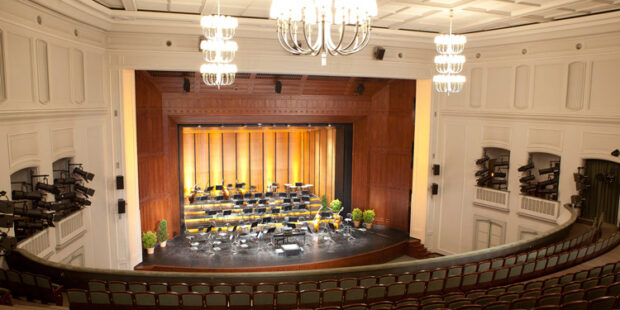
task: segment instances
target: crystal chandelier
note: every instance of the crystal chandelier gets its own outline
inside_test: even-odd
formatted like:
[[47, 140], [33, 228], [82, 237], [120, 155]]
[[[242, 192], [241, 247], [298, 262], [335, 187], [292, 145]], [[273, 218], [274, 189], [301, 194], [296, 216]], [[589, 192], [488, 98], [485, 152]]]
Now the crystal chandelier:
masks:
[[[334, 56], [339, 55], [351, 55], [365, 48], [369, 42], [371, 27], [371, 18], [377, 15], [377, 7], [376, 0], [273, 0], [271, 6], [270, 17], [277, 20], [278, 41], [285, 50], [296, 55], [309, 55], [316, 56], [321, 54], [323, 67], [325, 66], [327, 54]], [[332, 38], [332, 29], [336, 34], [336, 42]], [[347, 36], [347, 28], [353, 28]]]
[[238, 23], [237, 19], [229, 16], [222, 16], [220, 13], [220, 2], [218, 1], [218, 11], [217, 15], [202, 16], [200, 23], [202, 28], [203, 34], [207, 40], [201, 40], [200, 47], [204, 59], [207, 63], [200, 66], [200, 71], [204, 83], [209, 86], [217, 86], [218, 90], [222, 86], [227, 86], [234, 83], [237, 70], [236, 65], [232, 64], [238, 48], [237, 43], [231, 40], [235, 33]]
[[434, 60], [436, 71], [440, 74], [433, 76], [433, 82], [437, 91], [447, 93], [456, 93], [461, 92], [466, 81], [465, 76], [459, 74], [463, 69], [466, 60], [464, 55], [458, 55], [463, 52], [466, 41], [466, 37], [461, 35], [452, 35], [452, 21], [453, 13], [450, 9], [450, 29], [448, 35], [440, 35], [434, 38], [436, 49], [439, 54]]

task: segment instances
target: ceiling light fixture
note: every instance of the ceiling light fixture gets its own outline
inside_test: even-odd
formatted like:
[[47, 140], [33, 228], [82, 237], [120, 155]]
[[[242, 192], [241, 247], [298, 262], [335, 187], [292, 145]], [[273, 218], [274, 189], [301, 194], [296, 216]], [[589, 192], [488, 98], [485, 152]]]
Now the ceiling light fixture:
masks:
[[466, 41], [466, 37], [462, 35], [452, 35], [452, 25], [453, 11], [450, 9], [450, 25], [449, 34], [436, 36], [434, 41], [436, 46], [436, 50], [440, 54], [435, 57], [434, 61], [436, 70], [440, 74], [433, 76], [433, 82], [437, 91], [447, 93], [458, 93], [462, 90], [466, 80], [465, 76], [459, 74], [463, 69], [466, 60], [464, 55], [459, 55], [463, 52]]
[[[295, 55], [307, 55], [316, 56], [320, 54], [322, 59], [322, 66], [326, 65], [327, 54], [334, 56], [339, 55], [346, 56], [360, 51], [367, 46], [370, 38], [371, 24], [371, 18], [377, 16], [377, 7], [376, 0], [273, 0], [271, 5], [270, 18], [277, 19], [277, 30], [279, 43], [285, 50]], [[346, 36], [347, 28], [352, 28], [353, 32]], [[332, 38], [332, 28], [336, 34], [336, 42]]]
[[230, 64], [234, 60], [238, 47], [236, 41], [231, 41], [238, 26], [238, 22], [236, 18], [228, 16], [222, 16], [220, 12], [220, 1], [218, 0], [218, 10], [217, 15], [202, 16], [200, 22], [204, 37], [208, 40], [202, 40], [200, 46], [204, 60], [209, 63], [203, 64], [200, 68], [200, 72], [204, 83], [209, 86], [217, 86], [219, 90], [223, 86], [228, 86], [234, 83], [237, 70], [236, 64]]

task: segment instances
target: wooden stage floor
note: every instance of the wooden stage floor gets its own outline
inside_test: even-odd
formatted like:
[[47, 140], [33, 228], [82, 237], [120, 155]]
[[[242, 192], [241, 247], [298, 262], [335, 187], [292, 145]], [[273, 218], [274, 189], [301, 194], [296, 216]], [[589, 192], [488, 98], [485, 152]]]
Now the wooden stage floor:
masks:
[[240, 251], [234, 254], [229, 250], [225, 250], [211, 254], [204, 250], [192, 250], [182, 235], [167, 242], [167, 248], [155, 248], [155, 253], [151, 255], [143, 254], [144, 261], [135, 267], [136, 270], [167, 271], [229, 272], [250, 271], [267, 271], [300, 270], [354, 266], [386, 262], [406, 254], [409, 238], [407, 233], [375, 224], [371, 230], [356, 229], [354, 233], [355, 239], [350, 241], [338, 234], [334, 238], [334, 242], [325, 241], [316, 234], [307, 235], [310, 244], [303, 247], [303, 253], [293, 256], [286, 256], [282, 254], [276, 254], [274, 250], [269, 250], [266, 245], [262, 252], [255, 249]]

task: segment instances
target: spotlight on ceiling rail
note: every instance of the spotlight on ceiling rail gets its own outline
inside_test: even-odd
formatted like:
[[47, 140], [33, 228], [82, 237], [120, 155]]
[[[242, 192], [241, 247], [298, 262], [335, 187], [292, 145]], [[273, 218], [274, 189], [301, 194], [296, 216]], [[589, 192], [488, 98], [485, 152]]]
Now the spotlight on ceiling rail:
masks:
[[481, 158], [477, 159], [475, 163], [477, 164], [475, 165], [481, 165], [487, 162], [490, 158], [486, 155], [485, 155]]
[[530, 170], [534, 168], [534, 164], [530, 162], [526, 165], [519, 167], [518, 170], [520, 172], [522, 172]]

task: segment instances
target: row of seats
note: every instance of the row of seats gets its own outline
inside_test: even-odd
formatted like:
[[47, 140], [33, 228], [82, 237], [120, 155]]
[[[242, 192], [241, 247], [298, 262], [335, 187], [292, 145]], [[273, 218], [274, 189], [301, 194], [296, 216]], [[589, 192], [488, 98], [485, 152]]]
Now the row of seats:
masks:
[[[461, 292], [453, 292], [442, 295], [420, 295], [406, 290], [404, 283], [393, 283], [387, 286], [378, 284], [365, 288], [361, 287], [316, 289], [297, 291], [260, 291], [252, 292], [244, 291], [224, 292], [220, 291], [194, 292], [153, 292], [107, 291], [70, 289], [68, 293], [71, 309], [103, 308], [113, 306], [129, 309], [151, 309], [148, 307], [173, 307], [182, 305], [184, 309], [248, 309], [252, 307], [256, 309], [289, 309], [297, 307], [312, 308], [360, 303], [370, 304], [389, 301], [406, 300], [408, 305], [426, 308], [437, 306], [447, 306], [451, 308], [468, 304], [483, 306], [494, 303], [517, 305], [534, 302], [532, 306], [558, 305], [583, 300], [592, 300], [604, 296], [620, 296], [620, 262], [594, 268], [541, 281], [514, 284], [507, 286], [491, 288], [487, 290], [473, 290], [467, 293]], [[267, 285], [259, 288], [271, 289]], [[204, 288], [204, 286], [197, 286], [194, 288]]]
[[587, 290], [574, 290], [564, 294], [554, 293], [539, 295], [529, 295], [527, 291], [520, 294], [515, 292], [498, 295], [484, 295], [474, 299], [455, 294], [450, 298], [439, 296], [429, 296], [423, 299], [407, 298], [394, 301], [386, 298], [380, 299], [372, 299], [367, 296], [355, 294], [355, 288], [345, 290], [345, 294], [331, 294], [342, 292], [342, 289], [329, 289], [322, 291], [314, 290], [298, 292], [290, 291], [268, 292], [256, 292], [252, 294], [245, 292], [236, 292], [229, 294], [214, 292], [204, 294], [193, 292], [181, 293], [123, 292], [88, 291], [69, 289], [70, 309], [75, 310], [93, 309], [97, 310], [114, 309], [126, 310], [135, 309], [142, 310], [163, 309], [214, 310], [230, 309], [235, 310], [249, 309], [264, 310], [316, 309], [323, 307], [346, 307], [350, 305], [364, 305], [364, 309], [418, 309], [424, 310], [441, 308], [458, 309], [474, 307], [478, 309], [531, 309], [537, 307], [558, 307], [562, 305], [578, 305], [578, 307], [587, 309], [588, 304], [596, 305], [595, 310], [615, 309], [620, 282], [610, 285], [596, 286]]
[[[369, 288], [375, 286], [383, 286], [388, 291], [405, 291], [407, 295], [418, 296], [461, 290], [465, 291], [473, 289], [496, 286], [528, 279], [574, 265], [602, 253], [615, 246], [620, 239], [620, 232], [609, 237], [589, 245], [523, 263], [492, 269], [492, 262], [484, 262], [477, 264], [476, 271], [464, 274], [449, 275], [451, 270], [459, 270], [463, 272], [465, 268], [457, 267], [432, 271], [422, 271], [415, 273], [405, 273], [398, 275], [371, 276], [359, 278], [345, 278], [338, 280], [333, 280], [294, 282], [247, 284], [242, 283], [236, 284], [217, 283], [213, 284], [201, 283], [194, 284], [178, 283], [169, 284], [165, 283], [149, 283], [112, 281], [108, 282], [94, 280], [89, 281], [89, 289], [93, 291], [130, 291], [134, 292], [149, 291], [162, 293], [170, 291], [180, 293], [195, 291], [201, 293], [216, 291], [226, 293], [237, 291], [247, 292], [266, 291], [297, 291], [313, 289], [320, 289], [339, 288], [344, 289], [355, 287]], [[480, 269], [484, 266], [489, 269]]]
[[37, 299], [44, 303], [52, 302], [58, 305], [62, 305], [63, 300], [61, 292], [63, 287], [53, 283], [50, 277], [43, 275], [26, 272], [22, 272], [15, 270], [6, 270], [0, 269], [0, 286], [8, 289], [13, 297], [25, 297], [29, 300]]

